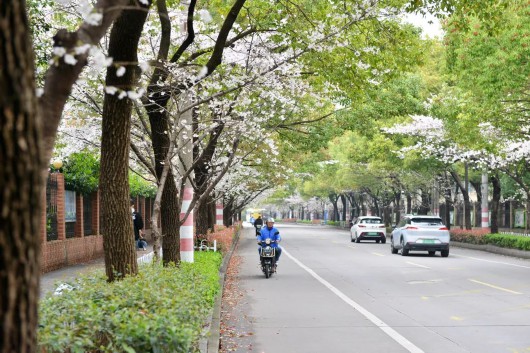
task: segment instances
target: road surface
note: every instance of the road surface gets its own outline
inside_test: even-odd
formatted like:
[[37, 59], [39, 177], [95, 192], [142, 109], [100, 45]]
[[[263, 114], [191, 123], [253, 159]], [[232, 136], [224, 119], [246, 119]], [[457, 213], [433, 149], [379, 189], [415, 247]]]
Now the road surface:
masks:
[[530, 261], [453, 247], [448, 258], [441, 258], [439, 252], [433, 257], [418, 252], [406, 257], [391, 254], [389, 244], [377, 244], [373, 242], [350, 243], [349, 232], [329, 227], [276, 224], [283, 239], [281, 244], [284, 249], [277, 274], [267, 280], [259, 269], [257, 249], [253, 229], [248, 228], [243, 231], [236, 254], [239, 263], [238, 284], [241, 295], [228, 304], [224, 301], [223, 310], [226, 324], [232, 327], [232, 342], [222, 338], [225, 349], [238, 352], [292, 353], [393, 352], [459, 353], [464, 352], [488, 353], [515, 352], [530, 352]]

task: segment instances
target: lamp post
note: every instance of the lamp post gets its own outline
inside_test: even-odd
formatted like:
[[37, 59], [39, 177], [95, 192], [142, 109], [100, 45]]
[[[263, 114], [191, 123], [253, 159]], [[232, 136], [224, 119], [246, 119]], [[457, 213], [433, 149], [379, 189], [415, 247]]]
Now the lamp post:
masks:
[[63, 165], [63, 162], [59, 159], [55, 159], [57, 160], [52, 161], [52, 165], [56, 172], [58, 172]]

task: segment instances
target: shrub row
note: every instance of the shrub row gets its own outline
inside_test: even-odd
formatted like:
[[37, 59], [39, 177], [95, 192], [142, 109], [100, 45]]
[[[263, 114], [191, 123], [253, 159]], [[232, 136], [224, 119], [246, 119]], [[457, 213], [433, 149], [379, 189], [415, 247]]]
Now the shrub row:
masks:
[[214, 240], [216, 240], [218, 249], [224, 254], [228, 252], [231, 247], [236, 233], [240, 225], [230, 227], [226, 227], [221, 225], [214, 225], [214, 232], [208, 233], [205, 238], [209, 244], [213, 244]]
[[450, 232], [451, 236], [451, 240], [459, 242], [474, 244], [480, 245], [487, 244], [485, 238], [486, 235], [489, 234], [489, 229], [485, 228], [480, 228], [468, 230], [464, 229], [460, 229], [451, 229]]
[[203, 326], [214, 302], [214, 297], [219, 290], [218, 273], [222, 258], [220, 253], [208, 252], [196, 252], [194, 263], [181, 263], [178, 267], [174, 266], [163, 267], [155, 264], [141, 266], [139, 275], [108, 284], [102, 270], [89, 275], [81, 277], [70, 283], [61, 285], [62, 290], [61, 294], [50, 295], [40, 301], [39, 338], [40, 351], [44, 353], [111, 352], [125, 353], [142, 352], [195, 352]]
[[475, 244], [480, 245], [489, 244], [501, 247], [523, 250], [530, 250], [530, 237], [513, 235], [493, 234], [489, 234], [488, 229], [474, 229], [470, 230], [456, 229], [451, 229], [451, 240], [459, 242]]
[[530, 250], [530, 237], [524, 236], [511, 235], [493, 234], [488, 234], [486, 238], [487, 243], [490, 244], [502, 247], [523, 250]]

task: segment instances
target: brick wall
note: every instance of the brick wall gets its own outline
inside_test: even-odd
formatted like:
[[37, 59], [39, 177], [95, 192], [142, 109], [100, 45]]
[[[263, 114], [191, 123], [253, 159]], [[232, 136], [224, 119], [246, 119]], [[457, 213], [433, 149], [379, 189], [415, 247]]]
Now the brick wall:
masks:
[[[83, 196], [76, 194], [76, 214], [75, 237], [66, 239], [65, 216], [65, 198], [64, 175], [60, 173], [51, 173], [50, 178], [57, 183], [57, 193], [55, 202], [57, 203], [57, 240], [47, 241], [46, 192], [44, 189], [43, 206], [43, 213], [41, 219], [42, 226], [41, 227], [41, 272], [44, 273], [72, 265], [91, 261], [100, 258], [104, 257], [103, 240], [103, 236], [99, 234], [100, 222], [99, 192], [95, 192], [91, 195], [85, 197], [91, 197], [91, 210], [92, 234], [84, 234], [83, 219]], [[136, 208], [142, 210], [144, 215], [150, 217], [151, 213], [152, 201], [139, 196], [135, 201]], [[149, 236], [150, 223], [144, 218], [146, 234]]]
[[41, 272], [44, 273], [71, 265], [87, 262], [100, 258], [104, 256], [103, 245], [103, 237], [100, 235], [91, 235], [93, 236], [79, 237], [63, 240], [50, 241], [43, 244], [42, 253]]

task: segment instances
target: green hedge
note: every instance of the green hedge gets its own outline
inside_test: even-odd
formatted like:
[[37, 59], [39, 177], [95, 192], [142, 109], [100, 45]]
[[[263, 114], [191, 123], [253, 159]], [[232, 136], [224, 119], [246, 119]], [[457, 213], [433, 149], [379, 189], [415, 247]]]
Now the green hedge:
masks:
[[530, 237], [524, 236], [509, 235], [495, 234], [489, 234], [485, 236], [486, 243], [494, 245], [501, 247], [517, 249], [522, 250], [530, 250]]
[[102, 271], [90, 276], [82, 277], [69, 284], [73, 290], [66, 289], [59, 295], [49, 295], [40, 302], [39, 331], [39, 344], [42, 352], [50, 353], [105, 352], [162, 352], [198, 352], [197, 344], [207, 316], [213, 306], [215, 294], [219, 291], [218, 272], [222, 259], [220, 253], [206, 252], [197, 252], [195, 256], [195, 264], [181, 263], [179, 267], [172, 266], [148, 265], [141, 266], [139, 275], [108, 284]]

